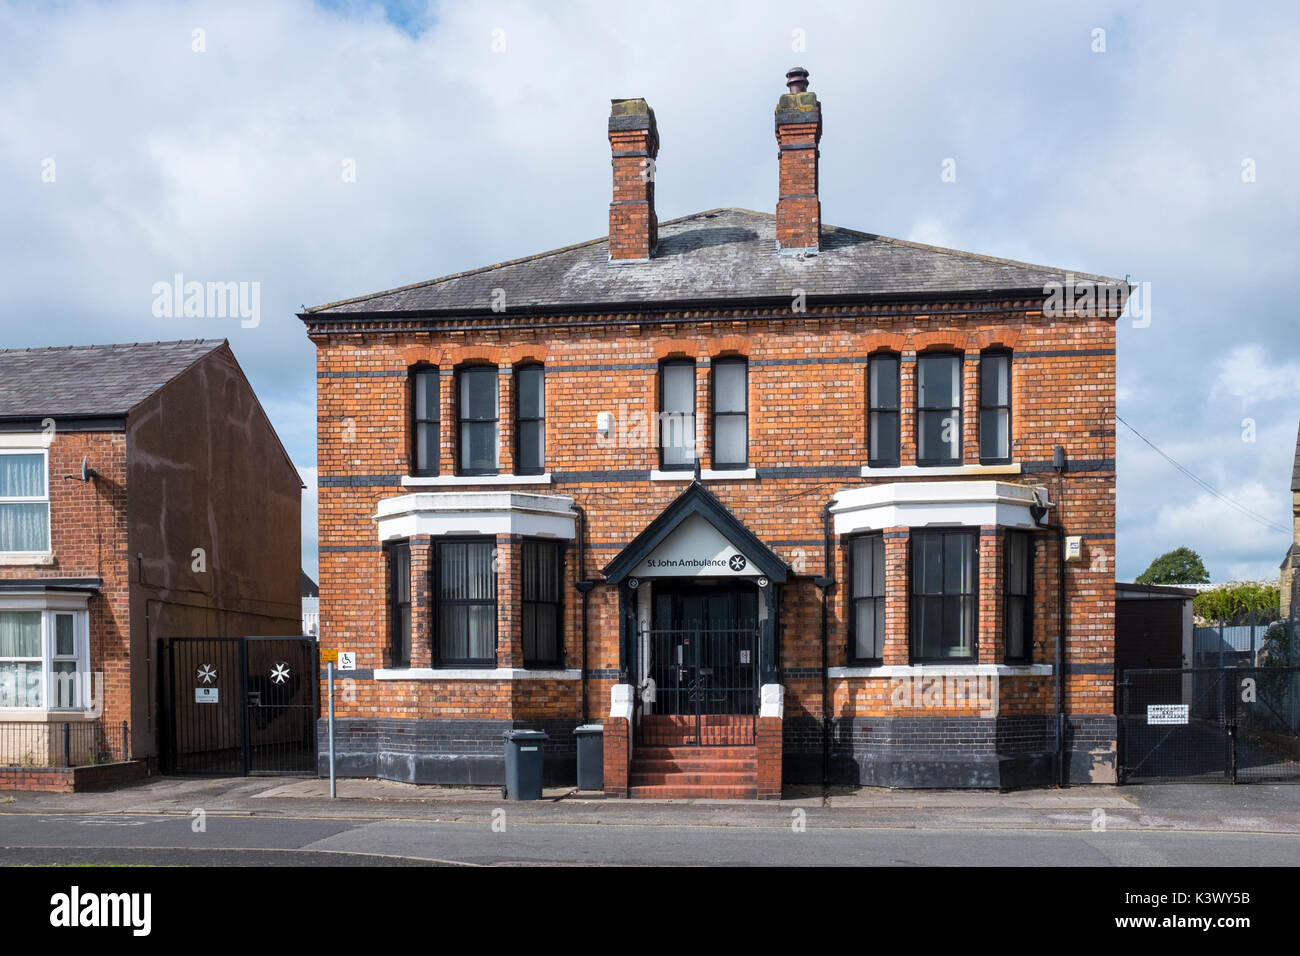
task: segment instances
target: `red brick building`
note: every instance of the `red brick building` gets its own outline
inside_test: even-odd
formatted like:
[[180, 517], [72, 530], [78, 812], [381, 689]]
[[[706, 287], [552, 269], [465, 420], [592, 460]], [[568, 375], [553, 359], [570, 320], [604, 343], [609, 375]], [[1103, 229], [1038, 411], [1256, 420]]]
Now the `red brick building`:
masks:
[[776, 795], [782, 782], [832, 780], [878, 785], [1006, 787], [1032, 783], [1114, 780], [1113, 619], [1115, 321], [1127, 288], [1110, 280], [910, 243], [821, 223], [818, 193], [822, 106], [797, 69], [775, 112], [779, 176], [776, 215], [725, 208], [658, 223], [653, 172], [660, 145], [654, 113], [643, 100], [615, 100], [608, 123], [614, 173], [608, 237], [415, 285], [313, 308], [300, 315], [318, 353], [322, 645], [358, 652], [358, 671], [338, 707], [340, 772], [422, 782], [501, 783], [503, 730], [546, 729], [549, 777], [572, 781], [575, 725], [603, 722], [606, 791], [617, 795]]
[[[300, 529], [301, 481], [225, 341], [208, 340], [0, 351], [0, 787], [25, 780], [3, 768], [88, 764], [126, 758], [153, 762], [158, 755], [160, 710], [156, 652], [158, 638], [299, 633]], [[64, 755], [64, 725], [72, 752]]]

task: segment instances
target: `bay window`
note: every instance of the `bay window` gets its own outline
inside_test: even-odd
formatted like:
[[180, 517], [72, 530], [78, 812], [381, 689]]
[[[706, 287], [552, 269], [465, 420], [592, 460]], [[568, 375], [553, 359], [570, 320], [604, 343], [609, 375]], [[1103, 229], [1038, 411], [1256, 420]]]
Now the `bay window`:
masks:
[[855, 662], [878, 663], [883, 659], [885, 632], [885, 554], [883, 534], [875, 533], [851, 539], [849, 559], [849, 577], [852, 584], [851, 596], [852, 606], [849, 620], [851, 657]]
[[977, 531], [912, 531], [911, 537], [911, 654], [913, 662], [929, 662], [974, 661], [976, 657], [976, 623], [978, 594]]
[[1005, 538], [1006, 560], [1004, 603], [1004, 648], [1006, 660], [1010, 662], [1028, 662], [1031, 657], [1032, 638], [1031, 597], [1032, 573], [1032, 537], [1026, 532], [1008, 531]]
[[446, 667], [496, 667], [497, 611], [497, 591], [495, 539], [452, 539], [436, 541], [433, 584], [436, 664]]
[[25, 609], [0, 609], [0, 708], [43, 710], [86, 707], [89, 702], [87, 615], [85, 611]]
[[389, 572], [389, 610], [391, 658], [393, 666], [406, 666], [410, 664], [411, 646], [411, 600], [410, 577], [410, 546], [406, 541], [387, 545]]
[[555, 541], [523, 540], [522, 545], [522, 586], [521, 591], [522, 609], [522, 649], [525, 666], [559, 666], [562, 658], [561, 600], [563, 567], [563, 544]]
[[0, 553], [46, 553], [50, 551], [50, 508], [48, 484], [48, 457], [44, 450], [26, 451], [0, 451]]

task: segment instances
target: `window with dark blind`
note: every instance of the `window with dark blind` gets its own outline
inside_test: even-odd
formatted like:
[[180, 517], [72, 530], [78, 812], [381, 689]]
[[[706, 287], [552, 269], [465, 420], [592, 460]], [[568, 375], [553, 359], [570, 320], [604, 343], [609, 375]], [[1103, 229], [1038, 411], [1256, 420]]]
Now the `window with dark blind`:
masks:
[[457, 372], [459, 443], [459, 473], [465, 475], [495, 475], [498, 471], [498, 372], [496, 367], [466, 367]]
[[437, 664], [446, 667], [496, 667], [497, 589], [494, 540], [437, 540], [435, 547], [434, 615], [436, 634]]
[[530, 364], [515, 371], [516, 397], [516, 450], [515, 473], [523, 475], [538, 475], [544, 473], [545, 457], [545, 378], [543, 366]]
[[880, 662], [883, 658], [885, 627], [885, 552], [883, 534], [871, 534], [852, 539], [850, 547], [850, 570], [852, 610], [850, 620], [851, 654], [854, 662]]
[[976, 656], [976, 618], [978, 595], [977, 533], [968, 531], [912, 531], [911, 536], [911, 627], [912, 659], [915, 663], [960, 660], [972, 661]]
[[726, 358], [714, 362], [712, 367], [713, 387], [713, 469], [742, 469], [748, 466], [747, 361], [739, 358]]
[[1004, 352], [986, 352], [981, 355], [979, 385], [980, 413], [980, 459], [983, 464], [1009, 463], [1011, 459], [1010, 442], [1011, 408], [1010, 377], [1011, 370], [1010, 355]]
[[522, 641], [525, 667], [548, 666], [559, 666], [562, 659], [561, 625], [562, 563], [563, 552], [561, 542], [524, 540], [522, 550]]
[[695, 458], [695, 363], [688, 361], [667, 361], [660, 365], [660, 384], [661, 406], [659, 418], [660, 463], [663, 470], [693, 470]]
[[411, 648], [410, 548], [407, 542], [388, 544], [390, 649], [393, 666], [408, 666], [410, 662]]
[[1006, 558], [1006, 579], [1004, 599], [1004, 646], [1006, 659], [1010, 662], [1028, 662], [1032, 655], [1032, 602], [1031, 598], [1033, 549], [1031, 535], [1024, 532], [1008, 531], [1005, 538]]
[[889, 354], [879, 354], [870, 357], [868, 375], [869, 406], [868, 423], [869, 465], [875, 467], [897, 467], [900, 463], [900, 356]]
[[961, 407], [962, 385], [962, 362], [961, 355], [942, 353], [921, 355], [917, 360], [917, 433], [919, 465], [949, 465], [960, 464], [962, 455], [962, 416]]
[[436, 368], [420, 367], [411, 372], [413, 445], [412, 452], [412, 474], [416, 476], [436, 476], [439, 472], [440, 412], [439, 372]]

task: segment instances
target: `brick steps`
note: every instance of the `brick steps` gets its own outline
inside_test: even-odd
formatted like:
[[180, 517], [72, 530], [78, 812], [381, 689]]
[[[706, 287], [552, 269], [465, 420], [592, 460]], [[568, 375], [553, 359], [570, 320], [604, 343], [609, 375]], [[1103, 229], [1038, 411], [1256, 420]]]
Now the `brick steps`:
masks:
[[753, 799], [757, 797], [757, 746], [700, 747], [675, 745], [652, 747], [638, 747], [634, 750], [629, 779], [629, 796], [633, 798], [685, 799]]
[[637, 767], [631, 774], [631, 783], [632, 787], [643, 786], [687, 785], [694, 786], [747, 786], [756, 785], [756, 771], [711, 771], [689, 772], [676, 771], [664, 772], [647, 771]]
[[628, 795], [632, 798], [655, 799], [755, 799], [757, 795], [757, 786], [689, 786], [667, 785], [665, 786], [632, 786]]

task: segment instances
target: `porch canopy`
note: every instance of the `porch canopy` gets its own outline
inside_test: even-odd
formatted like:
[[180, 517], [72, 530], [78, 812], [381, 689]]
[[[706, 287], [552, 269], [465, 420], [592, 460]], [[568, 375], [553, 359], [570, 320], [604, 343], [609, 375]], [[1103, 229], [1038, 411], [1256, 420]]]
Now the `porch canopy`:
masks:
[[612, 584], [620, 584], [629, 578], [652, 577], [727, 577], [766, 578], [774, 584], [785, 583], [789, 566], [755, 535], [697, 480], [690, 485], [602, 570], [605, 580]]
[[667, 579], [716, 578], [753, 582], [764, 608], [760, 616], [758, 654], [762, 684], [771, 684], [777, 681], [775, 641], [778, 585], [785, 583], [790, 573], [789, 566], [696, 479], [602, 570], [607, 583], [618, 587], [620, 608], [620, 683], [629, 683], [631, 666], [636, 657], [637, 615], [635, 595], [642, 578], [657, 580]]

